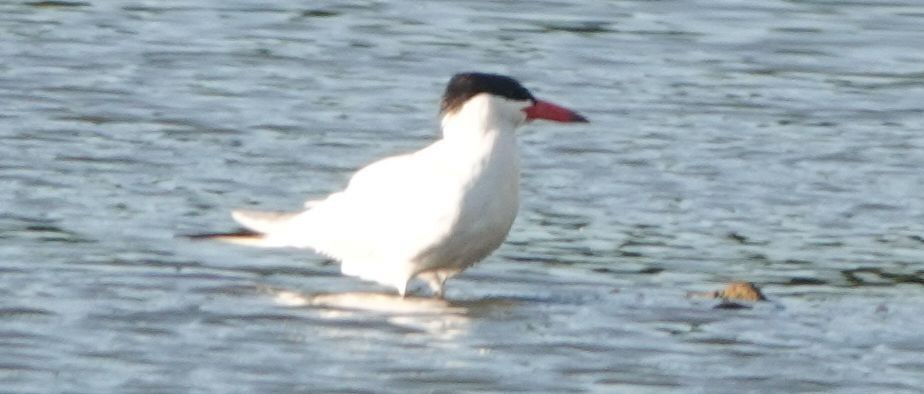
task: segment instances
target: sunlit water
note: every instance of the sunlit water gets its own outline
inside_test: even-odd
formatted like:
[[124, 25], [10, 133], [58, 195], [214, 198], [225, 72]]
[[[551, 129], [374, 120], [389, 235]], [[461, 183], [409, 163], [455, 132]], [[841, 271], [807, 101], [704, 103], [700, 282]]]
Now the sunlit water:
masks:
[[[2, 391], [25, 392], [559, 391], [791, 392], [796, 391], [915, 392], [924, 386], [924, 174], [924, 82], [924, 5], [910, 0], [882, 2], [786, 1], [456, 2], [85, 1], [0, 3], [0, 383]], [[288, 209], [343, 186], [352, 171], [378, 157], [419, 148], [436, 138], [436, 107], [443, 85], [453, 72], [473, 70], [512, 74], [541, 97], [576, 108], [594, 122], [586, 125], [531, 124], [522, 134], [524, 205], [507, 243], [490, 258], [447, 284], [447, 301], [394, 298], [388, 289], [339, 275], [337, 266], [306, 251], [258, 250], [185, 240], [177, 235], [234, 228], [227, 214], [231, 208]], [[746, 309], [713, 309], [717, 301], [683, 297], [689, 291], [713, 291], [730, 279], [755, 281], [772, 301]]]

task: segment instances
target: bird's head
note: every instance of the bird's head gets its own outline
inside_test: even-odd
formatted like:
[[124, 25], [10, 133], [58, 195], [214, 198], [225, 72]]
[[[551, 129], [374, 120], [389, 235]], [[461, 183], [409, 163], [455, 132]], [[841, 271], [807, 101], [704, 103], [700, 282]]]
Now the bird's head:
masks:
[[463, 123], [473, 127], [492, 127], [513, 129], [534, 119], [544, 119], [559, 122], [589, 122], [586, 118], [573, 111], [561, 106], [535, 98], [531, 92], [514, 79], [503, 75], [471, 72], [456, 74], [448, 83], [441, 102], [440, 113], [444, 130], [448, 125]]

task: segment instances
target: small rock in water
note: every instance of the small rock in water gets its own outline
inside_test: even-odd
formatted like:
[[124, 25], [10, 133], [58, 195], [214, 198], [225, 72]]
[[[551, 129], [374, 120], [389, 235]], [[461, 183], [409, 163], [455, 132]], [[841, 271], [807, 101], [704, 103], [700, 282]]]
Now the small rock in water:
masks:
[[688, 293], [687, 297], [721, 298], [725, 304], [733, 300], [740, 301], [766, 301], [766, 297], [762, 293], [757, 286], [750, 282], [738, 281], [732, 281], [727, 284], [726, 287], [721, 290], [710, 292], [692, 292]]
[[717, 293], [719, 297], [728, 300], [755, 301], [766, 301], [766, 297], [762, 293], [752, 282], [735, 281], [727, 284], [725, 288]]

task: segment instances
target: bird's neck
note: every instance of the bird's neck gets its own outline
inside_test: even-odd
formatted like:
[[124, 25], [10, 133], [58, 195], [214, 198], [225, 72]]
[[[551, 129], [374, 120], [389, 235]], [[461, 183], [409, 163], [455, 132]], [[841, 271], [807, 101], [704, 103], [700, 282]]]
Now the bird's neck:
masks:
[[446, 161], [459, 170], [464, 177], [476, 180], [478, 184], [487, 182], [492, 184], [491, 188], [509, 189], [509, 195], [515, 197], [517, 193], [519, 174], [519, 158], [517, 145], [516, 128], [523, 121], [519, 118], [510, 114], [518, 115], [516, 111], [499, 109], [488, 100], [483, 101], [472, 99], [457, 112], [445, 115], [442, 121], [443, 139], [439, 142], [441, 154]]
[[507, 154], [516, 154], [516, 133], [513, 126], [496, 122], [486, 121], [480, 117], [463, 121], [443, 121], [443, 135], [442, 144], [448, 148], [451, 155], [455, 156], [457, 160], [464, 157], [477, 161], [487, 160], [503, 151]]
[[444, 115], [441, 121], [441, 126], [444, 140], [454, 143], [474, 143], [478, 144], [489, 143], [498, 139], [515, 139], [515, 131], [523, 119], [517, 112], [503, 107], [511, 105], [488, 95], [481, 95], [473, 98], [455, 112]]

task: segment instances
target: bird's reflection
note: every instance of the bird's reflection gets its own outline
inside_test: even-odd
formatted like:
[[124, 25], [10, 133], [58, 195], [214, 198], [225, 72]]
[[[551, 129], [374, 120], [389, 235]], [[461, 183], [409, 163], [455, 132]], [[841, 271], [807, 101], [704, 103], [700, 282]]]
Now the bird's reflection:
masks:
[[462, 303], [456, 303], [441, 299], [412, 296], [404, 297], [388, 293], [364, 292], [330, 293], [305, 294], [285, 290], [273, 292], [274, 300], [279, 304], [291, 307], [308, 308], [315, 310], [320, 318], [332, 320], [349, 320], [374, 318], [389, 325], [416, 332], [423, 332], [444, 339], [451, 339], [467, 331], [471, 321], [470, 309]]
[[364, 292], [329, 293], [305, 294], [288, 291], [277, 291], [274, 298], [280, 304], [292, 306], [306, 306], [334, 310], [373, 312], [388, 314], [410, 315], [415, 314], [466, 314], [466, 308], [446, 300], [428, 297], [412, 296], [403, 297], [392, 293]]

